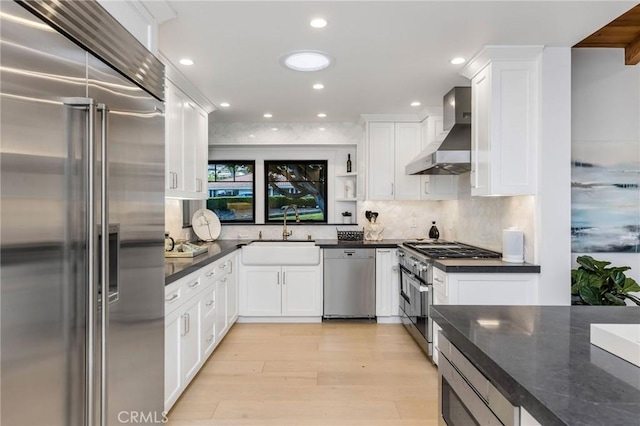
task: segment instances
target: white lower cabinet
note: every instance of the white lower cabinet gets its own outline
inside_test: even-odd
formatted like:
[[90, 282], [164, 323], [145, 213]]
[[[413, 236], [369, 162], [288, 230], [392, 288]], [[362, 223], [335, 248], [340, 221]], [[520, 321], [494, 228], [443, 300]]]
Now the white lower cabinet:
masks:
[[538, 274], [534, 273], [447, 273], [435, 267], [433, 273], [434, 304], [471, 305], [537, 305], [538, 283]]
[[239, 291], [240, 303], [239, 301], [240, 316], [247, 317], [280, 317], [284, 316], [297, 317], [321, 316], [323, 308], [322, 303], [322, 270], [320, 266], [243, 266], [242, 276]]
[[165, 287], [165, 392], [164, 405], [165, 411], [169, 411], [173, 405], [236, 320], [238, 307], [235, 264], [236, 254], [232, 253]]
[[399, 316], [399, 279], [397, 265], [397, 249], [376, 249], [376, 316], [379, 320], [383, 317]]
[[[538, 274], [532, 273], [447, 273], [434, 266], [433, 271], [433, 305], [538, 305]], [[438, 332], [440, 328], [435, 322], [433, 326], [434, 362], [437, 366], [439, 359]]]
[[217, 302], [215, 316], [215, 322], [217, 326], [216, 336], [219, 341], [226, 333], [229, 327], [227, 315], [227, 287], [228, 279], [224, 277], [217, 280], [215, 284]]

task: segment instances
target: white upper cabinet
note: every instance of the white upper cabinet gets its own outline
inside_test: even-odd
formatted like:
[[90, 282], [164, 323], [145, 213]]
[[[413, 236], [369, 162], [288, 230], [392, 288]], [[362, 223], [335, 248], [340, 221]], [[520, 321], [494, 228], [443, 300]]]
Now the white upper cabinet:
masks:
[[207, 193], [208, 133], [208, 113], [169, 80], [165, 80], [166, 84], [165, 126], [166, 174], [166, 196], [184, 199], [207, 199]]
[[420, 151], [420, 123], [414, 122], [401, 123], [381, 122], [369, 122], [367, 130], [367, 144], [368, 160], [367, 165], [368, 187], [368, 200], [420, 200], [420, 176], [406, 175], [404, 170], [407, 163], [413, 159]]
[[524, 195], [536, 193], [537, 169], [537, 159], [536, 155], [539, 136], [539, 105], [540, 93], [539, 86], [541, 47], [535, 46], [489, 46], [484, 49], [462, 70], [461, 74], [471, 79], [472, 89], [472, 141], [471, 194], [475, 196], [492, 195]]
[[[420, 200], [448, 200], [457, 199], [458, 195], [458, 175], [421, 175], [421, 181]], [[421, 150], [423, 150], [432, 142], [438, 140], [443, 140], [447, 134], [443, 129], [443, 116], [429, 116], [421, 122]]]

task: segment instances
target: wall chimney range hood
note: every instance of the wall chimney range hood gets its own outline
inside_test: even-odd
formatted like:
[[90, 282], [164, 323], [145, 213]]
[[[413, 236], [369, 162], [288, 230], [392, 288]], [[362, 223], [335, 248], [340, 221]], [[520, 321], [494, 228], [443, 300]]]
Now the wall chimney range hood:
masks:
[[455, 87], [443, 97], [443, 106], [444, 130], [449, 132], [443, 140], [436, 140], [432, 142], [405, 167], [405, 173], [409, 175], [429, 174], [434, 175], [456, 175], [470, 171], [471, 167], [471, 87]]

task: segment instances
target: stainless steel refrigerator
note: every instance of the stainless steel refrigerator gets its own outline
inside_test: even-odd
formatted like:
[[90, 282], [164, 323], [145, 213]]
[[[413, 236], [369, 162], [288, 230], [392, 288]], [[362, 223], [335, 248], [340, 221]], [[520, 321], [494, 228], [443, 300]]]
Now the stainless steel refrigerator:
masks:
[[163, 421], [164, 328], [163, 323], [164, 152], [163, 65], [94, 1], [0, 1], [0, 315], [1, 399], [0, 424], [37, 426], [159, 423]]

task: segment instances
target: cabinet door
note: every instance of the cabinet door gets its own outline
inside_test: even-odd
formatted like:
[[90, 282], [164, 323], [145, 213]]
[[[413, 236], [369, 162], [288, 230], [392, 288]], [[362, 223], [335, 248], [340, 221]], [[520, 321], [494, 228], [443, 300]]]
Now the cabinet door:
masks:
[[242, 315], [251, 316], [281, 316], [281, 292], [280, 288], [281, 270], [279, 266], [266, 267], [245, 267], [246, 271], [244, 273], [246, 282], [243, 286], [243, 294], [240, 295], [243, 300], [242, 303], [245, 311]]
[[448, 132], [444, 132], [443, 127], [443, 116], [428, 116], [421, 124], [421, 150], [426, 149], [429, 144], [437, 140], [442, 141]]
[[184, 322], [182, 334], [181, 355], [181, 369], [185, 384], [188, 384], [198, 371], [202, 361], [201, 340], [201, 300], [198, 298], [188, 304], [181, 317]]
[[373, 200], [394, 200], [394, 146], [395, 130], [394, 123], [369, 123], [368, 128], [368, 180], [369, 184], [368, 191], [368, 199]]
[[398, 270], [393, 266], [397, 265], [395, 249], [376, 249], [376, 316], [385, 316], [398, 315], [399, 301], [398, 297], [399, 289], [397, 286], [398, 280]]
[[171, 83], [167, 79], [166, 83], [165, 120], [165, 141], [166, 145], [165, 149], [166, 157], [165, 161], [166, 167], [166, 187], [167, 193], [174, 191], [178, 191], [184, 189], [183, 174], [184, 167], [183, 160], [183, 106], [186, 100], [184, 94], [180, 91]]
[[490, 137], [491, 127], [490, 122], [491, 116], [490, 112], [491, 106], [491, 68], [487, 66], [474, 77], [472, 81], [472, 116], [471, 165], [471, 171], [470, 175], [471, 183], [471, 195], [487, 195], [489, 190], [490, 168]]
[[215, 317], [216, 315], [216, 328], [217, 340], [220, 341], [227, 331], [228, 326], [227, 319], [227, 284], [228, 278], [226, 276], [216, 281], [216, 299], [217, 301]]
[[394, 198], [397, 200], [420, 200], [420, 187], [421, 177], [418, 175], [409, 175], [405, 174], [405, 166], [418, 155], [420, 151], [421, 135], [420, 123], [395, 123], [394, 170]]
[[[227, 327], [230, 327], [236, 320], [238, 316], [238, 284], [236, 276], [234, 271], [232, 270], [227, 277], [227, 284], [226, 307]], [[227, 262], [229, 268], [232, 268], [233, 263], [232, 259]]]
[[180, 366], [181, 366], [181, 343], [184, 324], [180, 310], [165, 317], [165, 337], [164, 354], [165, 358], [164, 375], [164, 410], [168, 412], [181, 393], [182, 386]]
[[282, 268], [282, 316], [321, 316], [323, 308], [322, 305], [322, 285], [320, 279], [320, 274], [318, 268], [298, 267], [287, 266]]
[[195, 161], [196, 167], [196, 191], [199, 199], [206, 199], [208, 195], [207, 183], [208, 177], [208, 114], [203, 109], [198, 108], [198, 114], [197, 118], [198, 122], [198, 133], [196, 149], [196, 157]]
[[446, 200], [457, 199], [458, 192], [457, 188], [458, 184], [458, 175], [426, 175], [422, 177], [422, 184], [421, 199], [426, 200]]
[[184, 168], [183, 172], [184, 178], [184, 191], [192, 193], [196, 193], [196, 178], [200, 176], [197, 170], [197, 164], [196, 157], [199, 153], [197, 149], [200, 136], [198, 107], [191, 101], [187, 101], [184, 105]]

